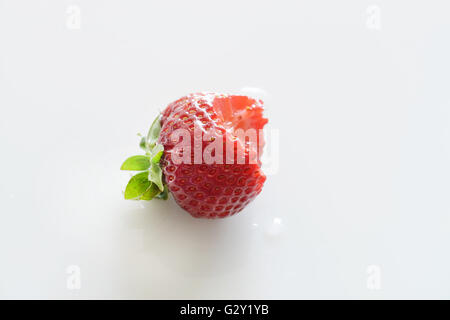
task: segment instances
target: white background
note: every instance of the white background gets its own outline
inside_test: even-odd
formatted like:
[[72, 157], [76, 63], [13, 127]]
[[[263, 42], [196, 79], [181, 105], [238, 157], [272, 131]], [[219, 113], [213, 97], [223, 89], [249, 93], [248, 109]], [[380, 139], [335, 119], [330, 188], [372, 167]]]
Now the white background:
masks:
[[[449, 230], [450, 226], [450, 57], [449, 1], [146, 1], [78, 0], [64, 1], [0, 0], [0, 165], [0, 298], [253, 298], [450, 298]], [[125, 157], [139, 153], [137, 132], [145, 133], [159, 109], [185, 94], [200, 91], [237, 92], [246, 87], [254, 88], [265, 99], [271, 128], [280, 130], [279, 170], [269, 177], [261, 195], [237, 217], [212, 221], [194, 219], [177, 207], [173, 200], [144, 203], [123, 200], [122, 192], [130, 174], [118, 170]], [[73, 269], [81, 271], [81, 288], [73, 287]], [[81, 10], [80, 20], [76, 20], [76, 8]]]

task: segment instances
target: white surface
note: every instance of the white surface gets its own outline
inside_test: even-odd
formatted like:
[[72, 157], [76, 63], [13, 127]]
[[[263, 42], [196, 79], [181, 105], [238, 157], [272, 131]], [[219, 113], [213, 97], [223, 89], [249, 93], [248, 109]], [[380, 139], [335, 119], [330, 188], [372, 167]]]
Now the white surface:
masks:
[[[40, 1], [0, 0], [0, 141], [1, 145], [0, 188], [0, 298], [450, 298], [449, 230], [450, 226], [450, 62], [448, 1], [98, 1]], [[246, 86], [265, 90], [271, 127], [280, 130], [280, 167], [276, 174], [269, 176], [263, 192], [246, 210], [233, 218], [217, 221], [195, 220], [180, 210], [173, 201], [142, 204], [121, 199], [129, 174], [118, 170], [125, 157], [139, 152], [137, 132], [146, 132], [158, 109], [188, 92], [202, 91], [235, 92]], [[81, 289], [69, 290], [67, 269], [74, 265], [81, 269]], [[72, 4], [81, 9], [80, 30], [69, 18]], [[381, 24], [373, 23], [371, 5], [380, 6]]]

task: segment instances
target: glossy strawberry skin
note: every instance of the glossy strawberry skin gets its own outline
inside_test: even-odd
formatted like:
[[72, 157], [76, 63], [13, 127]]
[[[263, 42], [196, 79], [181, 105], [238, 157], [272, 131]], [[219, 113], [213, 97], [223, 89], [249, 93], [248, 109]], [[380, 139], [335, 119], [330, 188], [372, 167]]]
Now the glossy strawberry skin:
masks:
[[[262, 116], [262, 102], [243, 96], [231, 96], [208, 93], [200, 93], [186, 96], [172, 103], [163, 111], [161, 119], [161, 130], [159, 141], [164, 147], [164, 155], [161, 164], [167, 186], [176, 202], [194, 217], [203, 218], [222, 218], [234, 215], [239, 212], [260, 193], [266, 178], [260, 167], [260, 163], [250, 163], [247, 156], [244, 164], [237, 164], [235, 159], [234, 164], [226, 164], [226, 158], [223, 164], [216, 163], [210, 164], [202, 163], [194, 164], [194, 151], [192, 151], [190, 163], [179, 163], [173, 159], [176, 142], [171, 139], [171, 134], [178, 129], [183, 129], [189, 131], [192, 137], [197, 130], [214, 133], [212, 140], [220, 136], [223, 142], [224, 153], [226, 142], [233, 138], [232, 129], [236, 127], [257, 129], [262, 129], [267, 122]], [[203, 141], [201, 146], [203, 151], [210, 141]], [[236, 155], [238, 146], [234, 142], [234, 150]], [[194, 137], [192, 139], [192, 150], [194, 150]], [[249, 150], [245, 148], [245, 154], [248, 155]]]

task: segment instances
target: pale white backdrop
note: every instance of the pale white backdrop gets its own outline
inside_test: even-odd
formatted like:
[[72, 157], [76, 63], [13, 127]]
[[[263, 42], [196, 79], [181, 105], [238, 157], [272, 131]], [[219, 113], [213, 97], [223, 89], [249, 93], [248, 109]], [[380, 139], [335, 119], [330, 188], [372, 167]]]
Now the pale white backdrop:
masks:
[[[196, 298], [363, 298], [450, 298], [450, 166], [450, 29], [448, 1], [316, 1], [236, 1], [0, 0], [0, 298], [124, 298], [129, 299]], [[159, 109], [183, 95], [196, 91], [253, 92], [265, 99], [271, 128], [279, 130], [279, 169], [269, 176], [261, 195], [241, 214], [225, 220], [208, 221], [192, 219], [172, 201], [141, 203], [123, 200], [122, 192], [130, 174], [118, 170], [124, 158], [139, 152], [137, 133], [145, 133]]]

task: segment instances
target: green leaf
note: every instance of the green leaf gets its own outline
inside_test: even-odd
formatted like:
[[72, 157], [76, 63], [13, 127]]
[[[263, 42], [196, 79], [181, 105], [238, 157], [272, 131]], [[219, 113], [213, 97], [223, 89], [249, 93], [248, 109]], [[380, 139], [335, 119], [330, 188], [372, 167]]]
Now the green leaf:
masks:
[[147, 135], [147, 146], [146, 144], [147, 149], [149, 149], [153, 148], [153, 147], [157, 141], [158, 140], [161, 129], [160, 120], [160, 116], [159, 114], [152, 124]]
[[151, 183], [148, 179], [149, 172], [145, 171], [137, 174], [130, 179], [127, 185], [125, 192], [125, 199], [135, 199], [142, 195], [149, 187]]
[[140, 147], [144, 150], [146, 150], [146, 138], [144, 137], [142, 137], [140, 143]]
[[159, 187], [155, 185], [157, 184], [151, 183], [149, 188], [144, 192], [140, 198], [140, 200], [152, 200], [154, 197], [159, 195], [160, 193]]
[[151, 162], [155, 164], [157, 164], [159, 163], [164, 151], [164, 149], [163, 145], [159, 144], [156, 144], [154, 148], [152, 149], [151, 154]]
[[164, 185], [164, 191], [163, 191], [157, 195], [157, 198], [160, 199], [167, 200], [168, 198], [168, 189], [166, 185]]
[[162, 199], [167, 199], [168, 195], [168, 188], [163, 183], [163, 177], [162, 170], [159, 164], [164, 153], [164, 146], [158, 143], [159, 136], [161, 129], [161, 122], [160, 124], [161, 115], [158, 115], [152, 124], [146, 137], [142, 137], [140, 141], [140, 147], [145, 150], [145, 155], [134, 156], [129, 158], [122, 164], [121, 169], [124, 170], [146, 171], [137, 174], [130, 179], [125, 191], [125, 199], [151, 200], [155, 197]]
[[150, 166], [150, 160], [147, 156], [141, 155], [137, 155], [135, 156], [130, 157], [121, 165], [121, 170], [127, 170], [138, 171], [147, 170]]
[[164, 187], [162, 181], [162, 171], [159, 165], [157, 164], [152, 163], [149, 173], [149, 177], [148, 179], [152, 182], [157, 185], [160, 190], [160, 191], [164, 191]]

